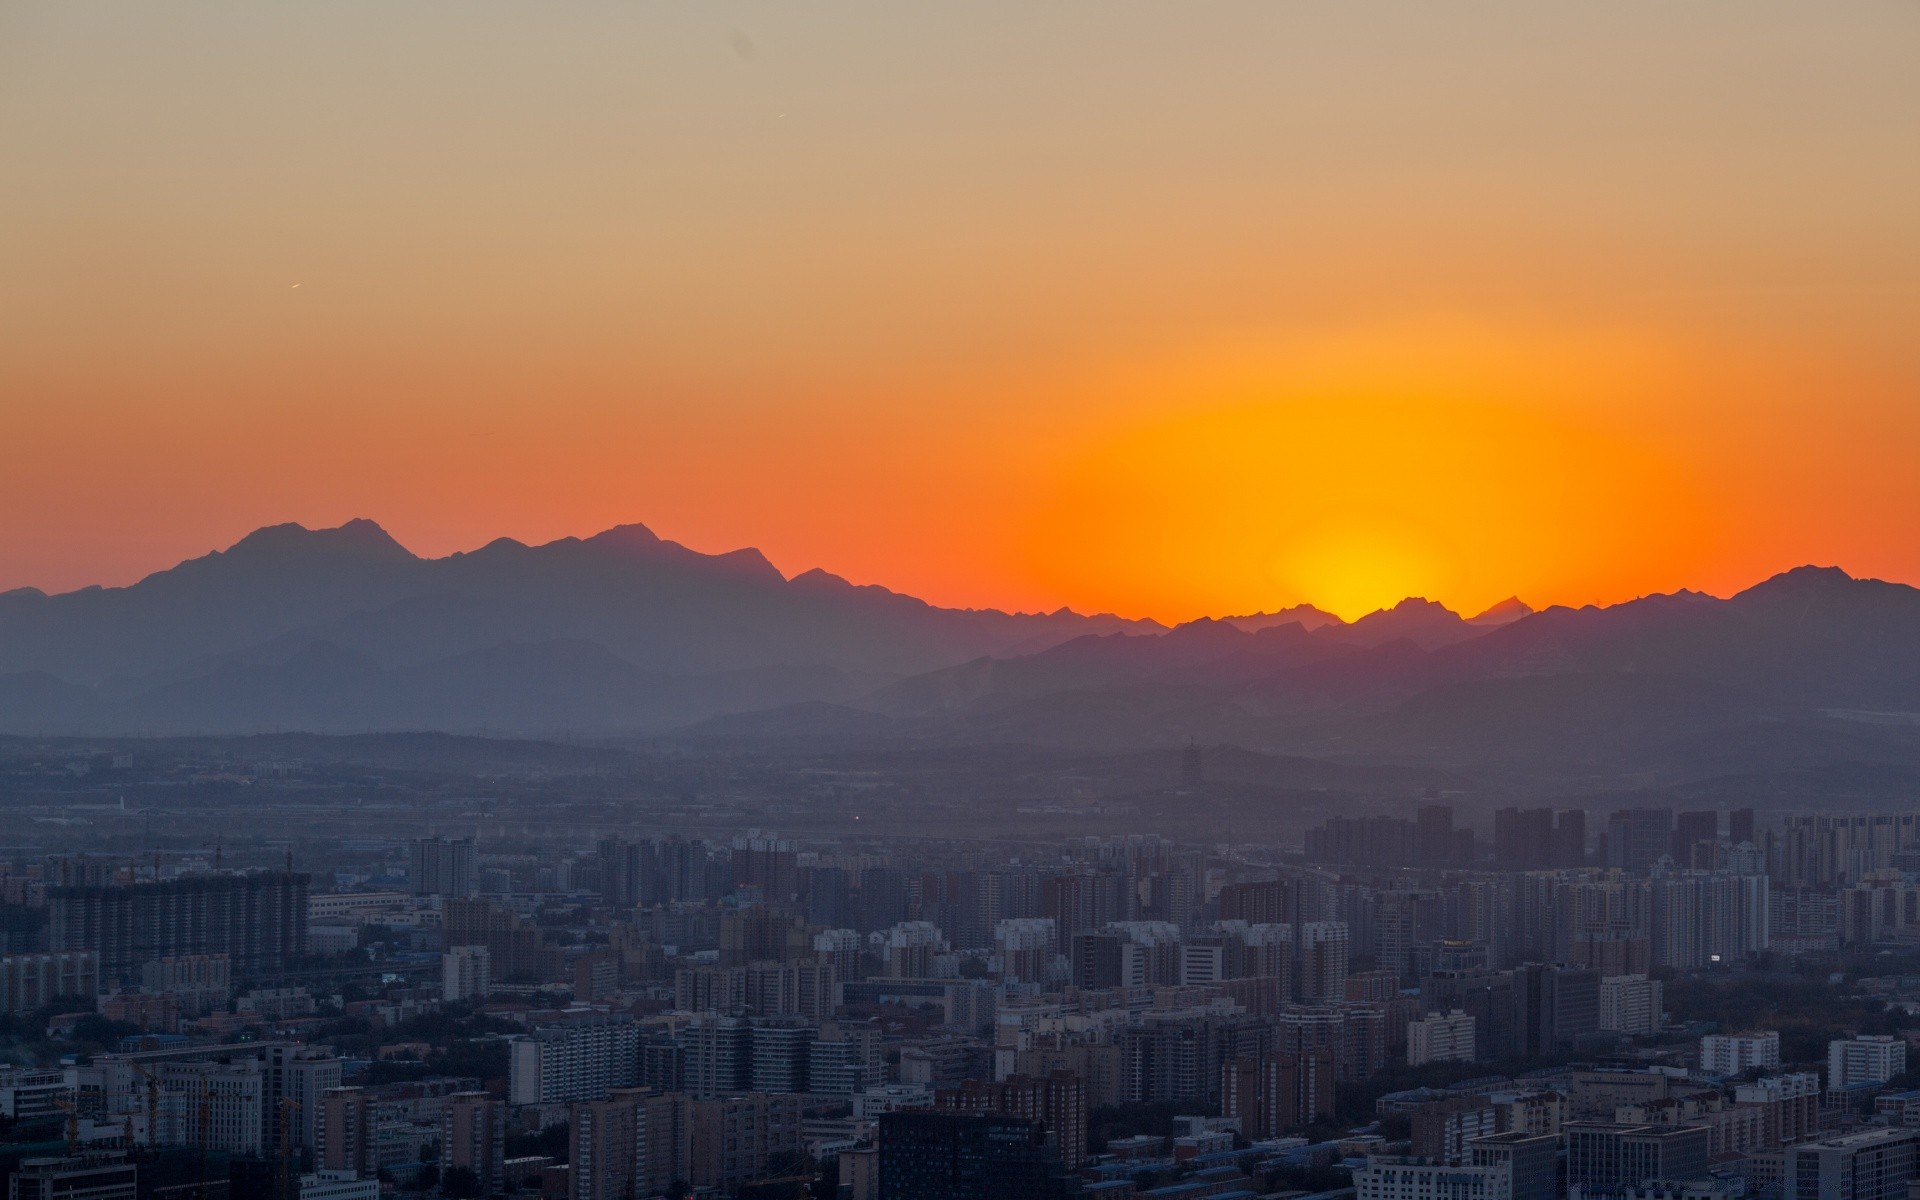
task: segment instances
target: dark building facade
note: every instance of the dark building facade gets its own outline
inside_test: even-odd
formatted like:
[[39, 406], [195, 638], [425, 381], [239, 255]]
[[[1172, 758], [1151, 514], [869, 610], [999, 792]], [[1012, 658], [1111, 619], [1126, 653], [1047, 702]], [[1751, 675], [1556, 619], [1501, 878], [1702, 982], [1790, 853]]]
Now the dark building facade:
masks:
[[49, 942], [53, 951], [92, 950], [99, 954], [101, 977], [136, 983], [142, 964], [169, 956], [227, 954], [236, 977], [260, 977], [286, 971], [307, 954], [308, 874], [281, 871], [263, 871], [244, 874], [191, 876], [173, 880], [98, 887], [57, 887], [48, 890]]
[[1078, 1179], [1068, 1175], [1037, 1121], [989, 1113], [912, 1110], [883, 1114], [879, 1124], [879, 1200], [1048, 1200], [1080, 1194]]

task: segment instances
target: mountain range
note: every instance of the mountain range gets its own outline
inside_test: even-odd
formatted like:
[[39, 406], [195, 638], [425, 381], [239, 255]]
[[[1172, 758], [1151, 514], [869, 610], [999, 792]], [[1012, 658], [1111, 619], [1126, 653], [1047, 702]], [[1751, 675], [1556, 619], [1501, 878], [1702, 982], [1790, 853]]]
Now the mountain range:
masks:
[[1920, 725], [1920, 591], [1827, 568], [1798, 567], [1724, 600], [1686, 591], [1605, 607], [1530, 609], [1516, 598], [1470, 618], [1417, 598], [1348, 622], [1310, 606], [1168, 626], [1119, 616], [948, 609], [815, 570], [787, 578], [754, 549], [704, 555], [634, 525], [535, 546], [504, 539], [438, 560], [415, 556], [369, 520], [326, 530], [278, 525], [123, 588], [0, 592], [0, 733], [145, 734], [422, 730], [843, 746], [1020, 743], [1120, 752], [1196, 739], [1318, 759], [1505, 769], [1609, 788], [1861, 768], [1878, 787], [1904, 786]]

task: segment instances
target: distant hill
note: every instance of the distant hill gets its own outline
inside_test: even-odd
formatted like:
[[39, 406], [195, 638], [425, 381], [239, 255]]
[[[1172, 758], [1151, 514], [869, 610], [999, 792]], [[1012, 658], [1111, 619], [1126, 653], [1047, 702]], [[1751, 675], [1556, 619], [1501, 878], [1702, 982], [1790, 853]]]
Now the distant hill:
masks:
[[1682, 786], [1709, 795], [1780, 793], [1824, 777], [1853, 790], [1899, 789], [1920, 775], [1920, 590], [1812, 566], [1786, 572], [1725, 600], [1686, 591], [1602, 607], [1533, 609], [1513, 598], [1469, 618], [1417, 597], [1349, 622], [1309, 606], [1167, 627], [1108, 615], [954, 610], [815, 570], [787, 578], [754, 549], [703, 555], [634, 525], [532, 547], [506, 539], [437, 560], [416, 557], [368, 520], [329, 529], [275, 526], [129, 586], [48, 596], [27, 588], [0, 595], [0, 733], [86, 735], [434, 732], [629, 737], [841, 747], [1023, 745], [1126, 755], [1185, 743], [1243, 747], [1316, 782], [1364, 767], [1370, 779], [1491, 777], [1600, 790]]
[[977, 662], [893, 683], [857, 703], [875, 712], [916, 720], [916, 733], [1114, 749], [1200, 740], [1354, 762], [1419, 764], [1577, 777], [1590, 774], [1656, 783], [1741, 775], [1870, 769], [1880, 779], [1919, 738], [1888, 749], [1886, 730], [1920, 725], [1920, 592], [1904, 585], [1852, 578], [1832, 568], [1799, 568], [1724, 600], [1689, 592], [1654, 596], [1611, 607], [1517, 612], [1514, 603], [1493, 623], [1465, 622], [1430, 602], [1410, 601], [1350, 624], [1268, 626], [1253, 634], [1217, 621], [1151, 637], [1086, 637], [1023, 658]]
[[1042, 615], [950, 609], [815, 570], [787, 579], [755, 549], [703, 555], [634, 525], [532, 547], [504, 538], [471, 552], [430, 560], [413, 555], [369, 520], [328, 530], [279, 525], [124, 588], [91, 588], [52, 597], [27, 588], [0, 595], [0, 730], [180, 733], [298, 729], [335, 732], [385, 729], [640, 730], [791, 701], [841, 699], [888, 680], [985, 656], [1024, 654], [1086, 634], [1162, 631], [1156, 623], [1059, 611]]

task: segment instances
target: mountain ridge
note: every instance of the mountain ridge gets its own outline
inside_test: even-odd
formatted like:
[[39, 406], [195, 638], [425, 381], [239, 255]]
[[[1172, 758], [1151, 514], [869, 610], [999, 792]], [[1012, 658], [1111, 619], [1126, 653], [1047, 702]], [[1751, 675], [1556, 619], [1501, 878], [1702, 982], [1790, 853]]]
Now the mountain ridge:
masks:
[[1865, 779], [1889, 756], [1835, 713], [1920, 713], [1920, 590], [1820, 566], [1790, 568], [1723, 599], [1684, 589], [1607, 605], [1531, 607], [1512, 597], [1470, 617], [1416, 596], [1348, 622], [1310, 605], [1168, 625], [1113, 615], [950, 608], [815, 567], [787, 576], [755, 548], [704, 554], [636, 523], [533, 545], [505, 538], [436, 559], [416, 555], [364, 517], [326, 530], [276, 524], [121, 588], [0, 592], [0, 733], [247, 734], [288, 729], [334, 734], [417, 731], [660, 737], [701, 743], [1033, 745], [1134, 753], [1196, 739], [1270, 755], [1470, 774], [1475, 764], [1576, 780], [1598, 772], [1637, 787], [1648, 775], [1763, 787], [1732, 750], [1777, 732], [1766, 770], [1808, 779], [1851, 752], [1870, 758], [1833, 768]]

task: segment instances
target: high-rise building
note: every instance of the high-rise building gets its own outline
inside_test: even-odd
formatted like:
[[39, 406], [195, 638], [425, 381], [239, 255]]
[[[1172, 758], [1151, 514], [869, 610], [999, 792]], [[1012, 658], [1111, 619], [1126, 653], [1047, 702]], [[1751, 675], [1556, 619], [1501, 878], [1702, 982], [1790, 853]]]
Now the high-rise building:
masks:
[[1351, 1173], [1355, 1200], [1508, 1200], [1511, 1193], [1511, 1166], [1503, 1163], [1485, 1165], [1448, 1159], [1394, 1155], [1370, 1155], [1363, 1166]]
[[509, 1096], [512, 1104], [547, 1104], [603, 1098], [611, 1089], [636, 1085], [638, 1070], [639, 1027], [630, 1020], [602, 1016], [577, 1018], [540, 1027], [533, 1032], [513, 1039], [509, 1045]]
[[1419, 1020], [1409, 1023], [1407, 1030], [1407, 1063], [1416, 1066], [1431, 1062], [1469, 1062], [1475, 1059], [1474, 1033], [1475, 1021], [1471, 1015], [1459, 1009], [1446, 1013], [1434, 1012]]
[[818, 865], [803, 870], [807, 922], [811, 926], [833, 928], [849, 927], [854, 919], [851, 882], [848, 872], [841, 867]]
[[502, 1192], [504, 1183], [503, 1174], [506, 1104], [486, 1092], [460, 1092], [448, 1097], [441, 1128], [441, 1162], [443, 1170], [463, 1169], [472, 1172], [476, 1185], [475, 1196], [487, 1197]]
[[1222, 887], [1219, 896], [1220, 916], [1222, 920], [1242, 920], [1250, 924], [1290, 924], [1297, 918], [1292, 880], [1278, 879], [1266, 881], [1231, 883]]
[[1036, 984], [1045, 984], [1050, 976], [1056, 943], [1054, 923], [1049, 917], [1005, 918], [996, 924], [994, 935], [995, 947], [1001, 962], [1002, 980]]
[[8, 955], [0, 958], [0, 1014], [28, 1013], [61, 999], [87, 1001], [90, 1006], [99, 993], [99, 955], [89, 950], [56, 953]]
[[1070, 1185], [1064, 1167], [1046, 1142], [1038, 1122], [999, 1114], [909, 1110], [884, 1114], [879, 1121], [880, 1200], [978, 1200], [984, 1196], [1002, 1200], [1052, 1200], [1077, 1192], [1077, 1179]]
[[1817, 1072], [1800, 1072], [1786, 1075], [1766, 1077], [1753, 1082], [1737, 1084], [1734, 1090], [1735, 1105], [1760, 1109], [1762, 1115], [1761, 1144], [1771, 1146], [1795, 1143], [1811, 1136], [1819, 1129], [1821, 1080]]
[[864, 933], [886, 929], [908, 919], [908, 885], [904, 873], [894, 866], [864, 867], [860, 872], [858, 893], [855, 899], [855, 930]]
[[381, 1189], [379, 1181], [372, 1175], [362, 1178], [356, 1172], [321, 1170], [299, 1175], [297, 1192], [298, 1200], [379, 1200]]
[[1110, 873], [1090, 871], [1075, 871], [1045, 878], [1041, 884], [1041, 915], [1054, 920], [1058, 944], [1062, 951], [1068, 951], [1077, 937], [1100, 930], [1109, 922], [1118, 918], [1114, 878]]
[[137, 1193], [137, 1168], [122, 1151], [94, 1151], [65, 1157], [26, 1158], [21, 1161], [9, 1182], [9, 1200], [135, 1200]]
[[1284, 1052], [1302, 1056], [1315, 1049], [1325, 1049], [1333, 1055], [1336, 1081], [1345, 1082], [1361, 1080], [1383, 1069], [1387, 1063], [1385, 1010], [1377, 1005], [1344, 1003], [1335, 1005], [1283, 1007], [1273, 1020], [1275, 1046]]
[[1607, 833], [1607, 865], [1630, 871], [1644, 871], [1670, 852], [1672, 841], [1672, 811], [1664, 808], [1618, 809], [1610, 815]]
[[1704, 1074], [1725, 1077], [1737, 1075], [1752, 1069], [1775, 1071], [1780, 1067], [1780, 1035], [1776, 1030], [1728, 1035], [1704, 1035], [1700, 1041], [1700, 1069]]
[[272, 1042], [263, 1048], [264, 1101], [266, 1114], [265, 1146], [268, 1154], [280, 1151], [280, 1124], [277, 1118], [285, 1100], [296, 1104], [286, 1128], [294, 1149], [311, 1148], [317, 1144], [325, 1093], [342, 1083], [343, 1063], [329, 1048]]
[[1333, 1115], [1335, 1100], [1335, 1066], [1333, 1050], [1320, 1046], [1297, 1053], [1281, 1051], [1229, 1059], [1223, 1066], [1221, 1090], [1222, 1115], [1240, 1120], [1242, 1133], [1251, 1139], [1280, 1137], [1315, 1121]]
[[1583, 1122], [1572, 1122], [1564, 1126], [1567, 1155], [1567, 1183], [1588, 1192], [1615, 1191], [1651, 1183], [1679, 1184], [1707, 1178], [1711, 1133], [1704, 1125], [1662, 1126]]
[[1595, 970], [1571, 966], [1526, 963], [1512, 969], [1515, 1008], [1514, 1031], [1514, 1051], [1523, 1057], [1545, 1057], [1589, 1039], [1598, 1031], [1599, 975]]
[[933, 1106], [939, 1110], [991, 1113], [1028, 1119], [1040, 1123], [1049, 1142], [1069, 1170], [1077, 1170], [1087, 1157], [1087, 1091], [1084, 1079], [1070, 1071], [1060, 1071], [1043, 1078], [1014, 1075], [999, 1082], [967, 1080], [956, 1088], [937, 1090]]
[[753, 1026], [744, 1018], [716, 1015], [700, 1015], [682, 1028], [676, 1039], [680, 1047], [684, 1089], [698, 1099], [747, 1090], [751, 1087], [753, 1052]]
[[1504, 1167], [1509, 1173], [1508, 1200], [1554, 1200], [1557, 1195], [1559, 1142], [1557, 1134], [1511, 1130], [1506, 1132], [1472, 1138], [1466, 1142], [1467, 1156], [1472, 1165], [1483, 1167]]
[[1557, 814], [1554, 836], [1553, 866], [1564, 868], [1577, 868], [1585, 866], [1587, 861], [1586, 832], [1586, 814], [1584, 810], [1575, 809], [1562, 811]]
[[489, 899], [477, 897], [461, 898], [449, 898], [444, 905], [444, 944], [450, 946], [479, 945], [487, 947], [490, 984], [536, 980], [544, 974], [548, 964], [540, 929], [536, 923]]
[[1755, 816], [1754, 810], [1750, 808], [1731, 810], [1728, 816], [1728, 840], [1734, 845], [1751, 844], [1757, 846]]
[[477, 875], [474, 845], [472, 839], [418, 838], [409, 842], [409, 886], [413, 894], [449, 897], [467, 897], [477, 893]]
[[1915, 1175], [1916, 1138], [1920, 1138], [1920, 1130], [1909, 1128], [1884, 1128], [1866, 1130], [1786, 1147], [1782, 1184], [1783, 1200], [1906, 1200], [1909, 1182]]
[[1601, 978], [1599, 993], [1599, 1030], [1635, 1036], [1649, 1035], [1659, 1030], [1663, 1017], [1663, 983], [1657, 979], [1650, 979], [1646, 974], [1629, 974]]
[[797, 850], [792, 841], [753, 834], [733, 838], [731, 850], [732, 876], [735, 890], [753, 888], [767, 904], [790, 904], [798, 895]]
[[757, 1092], [797, 1094], [809, 1091], [810, 1048], [818, 1035], [818, 1028], [812, 1024], [755, 1022], [750, 1031], [750, 1090]]
[[1829, 1090], [1843, 1089], [1867, 1083], [1883, 1083], [1906, 1070], [1906, 1041], [1894, 1035], [1858, 1035], [1849, 1039], [1837, 1039], [1830, 1042], [1829, 1049], [1827, 1084]]
[[343, 1086], [328, 1089], [322, 1095], [316, 1160], [320, 1168], [329, 1171], [347, 1171], [372, 1178], [379, 1166], [377, 1137], [373, 1125], [373, 1109], [365, 1087]]
[[1071, 977], [1075, 986], [1085, 990], [1097, 990], [1120, 987], [1122, 980], [1123, 937], [1115, 933], [1082, 933], [1075, 936], [1070, 944], [1070, 963]]
[[578, 1102], [570, 1107], [568, 1200], [616, 1200], [663, 1195], [676, 1181], [685, 1183], [691, 1179], [691, 1099], [680, 1093], [657, 1093], [645, 1088], [616, 1088], [603, 1100]]
[[485, 999], [490, 993], [490, 952], [485, 945], [452, 946], [442, 956], [442, 1000], [449, 1003]]
[[1515, 988], [1512, 972], [1484, 970], [1435, 971], [1423, 979], [1420, 990], [1422, 1003], [1435, 1010], [1461, 1010], [1472, 1016], [1475, 1023], [1474, 1043], [1477, 1056], [1484, 1061], [1513, 1057], [1517, 1053]]
[[56, 887], [47, 889], [49, 949], [55, 952], [95, 951], [101, 978], [137, 986], [144, 963], [171, 955], [226, 954], [235, 974], [245, 977], [275, 974], [288, 970], [307, 954], [308, 875], [283, 871], [262, 871], [243, 874], [186, 876], [169, 880], [97, 887]]
[[1333, 1003], [1344, 999], [1350, 947], [1349, 929], [1346, 923], [1335, 921], [1302, 922], [1296, 927], [1295, 956], [1299, 978], [1293, 992], [1304, 1003]]
[[644, 1171], [643, 1150], [646, 1139], [641, 1101], [649, 1094], [645, 1089], [615, 1088], [604, 1099], [573, 1102], [570, 1106], [568, 1126], [569, 1151], [568, 1200], [618, 1200], [648, 1194], [640, 1178]]
[[1696, 864], [1696, 847], [1703, 843], [1713, 846], [1719, 839], [1719, 813], [1714, 810], [1680, 812], [1675, 815], [1670, 853], [1676, 865], [1683, 867], [1708, 864]]
[[1536, 809], [1502, 808], [1494, 813], [1494, 853], [1496, 865], [1506, 870], [1537, 869], [1553, 866], [1555, 857], [1555, 827], [1553, 810], [1544, 808]]
[[724, 967], [737, 967], [761, 961], [782, 962], [812, 955], [812, 937], [804, 919], [780, 913], [763, 906], [753, 906], [722, 916], [719, 933], [719, 964]]
[[819, 1037], [808, 1046], [808, 1088], [815, 1095], [855, 1096], [886, 1081], [886, 1067], [881, 1046], [881, 1031], [877, 1024], [852, 1021], [830, 1021], [822, 1024]]
[[1454, 810], [1450, 805], [1430, 804], [1417, 808], [1415, 820], [1418, 858], [1421, 865], [1441, 867], [1455, 865], [1457, 845], [1453, 826]]
[[800, 1151], [800, 1098], [793, 1095], [755, 1093], [695, 1100], [690, 1107], [690, 1183], [697, 1189], [717, 1189], [720, 1195], [734, 1195], [743, 1184], [780, 1166], [790, 1170], [798, 1162]]

